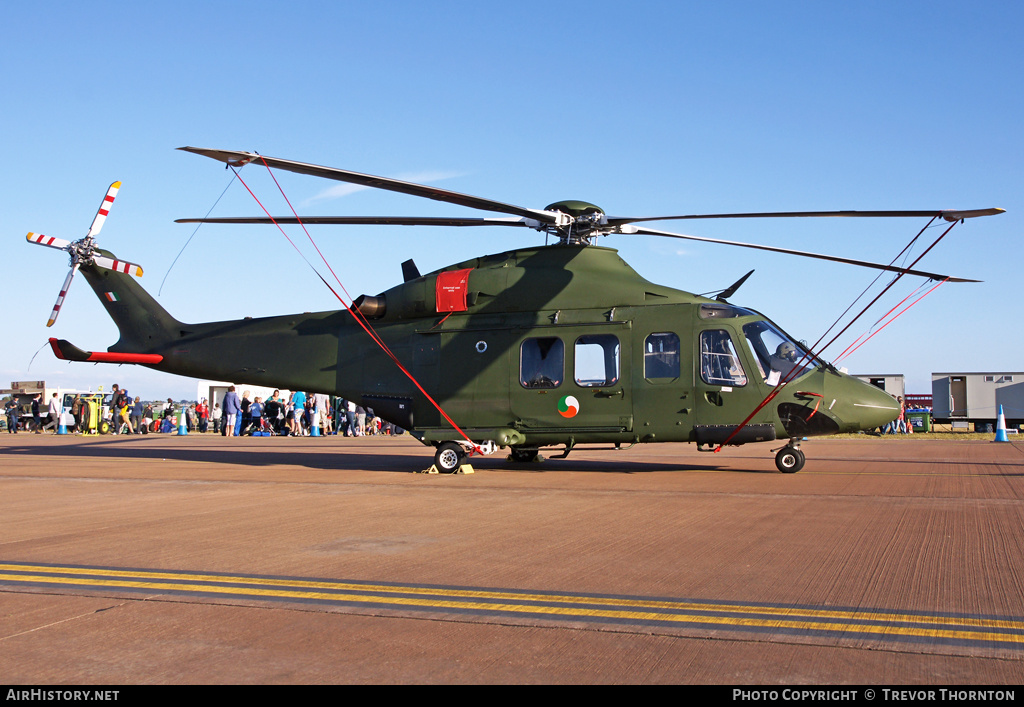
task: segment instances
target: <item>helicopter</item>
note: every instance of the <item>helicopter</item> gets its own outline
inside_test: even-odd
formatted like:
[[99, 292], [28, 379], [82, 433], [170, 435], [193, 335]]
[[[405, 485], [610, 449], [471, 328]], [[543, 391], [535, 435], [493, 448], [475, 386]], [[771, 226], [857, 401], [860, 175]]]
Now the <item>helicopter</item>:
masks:
[[360, 295], [342, 310], [194, 324], [177, 321], [134, 280], [143, 271], [95, 245], [120, 183], [112, 184], [85, 238], [72, 242], [29, 232], [29, 242], [66, 251], [72, 264], [49, 321], [53, 325], [75, 272], [81, 272], [119, 329], [120, 339], [104, 352], [83, 350], [62, 339], [50, 338], [52, 352], [62, 360], [142, 365], [158, 371], [246, 384], [330, 393], [358, 402], [434, 449], [434, 467], [443, 473], [458, 471], [470, 456], [508, 449], [511, 462], [540, 461], [542, 450], [565, 458], [575, 449], [626, 449], [638, 443], [695, 442], [701, 451], [716, 451], [723, 446], [786, 440], [774, 460], [784, 474], [799, 471], [807, 461], [800, 443], [808, 437], [876, 429], [899, 416], [899, 405], [889, 394], [841, 371], [812, 352], [762, 314], [727, 302], [750, 273], [713, 299], [646, 281], [612, 249], [594, 243], [600, 236], [641, 235], [688, 239], [771, 251], [953, 282], [977, 282], [896, 266], [770, 246], [685, 235], [648, 228], [645, 222], [718, 218], [859, 217], [924, 217], [949, 222], [1001, 213], [1003, 209], [788, 212], [612, 217], [592, 203], [568, 199], [538, 210], [405, 181], [239, 151], [181, 147], [185, 151], [218, 160], [236, 171], [249, 163], [391, 191], [504, 215], [496, 217], [395, 217], [311, 216], [178, 219], [180, 223], [390, 225], [449, 227], [527, 227], [543, 233], [555, 242], [474, 258], [422, 275], [411, 259], [402, 264], [403, 282], [376, 295]]

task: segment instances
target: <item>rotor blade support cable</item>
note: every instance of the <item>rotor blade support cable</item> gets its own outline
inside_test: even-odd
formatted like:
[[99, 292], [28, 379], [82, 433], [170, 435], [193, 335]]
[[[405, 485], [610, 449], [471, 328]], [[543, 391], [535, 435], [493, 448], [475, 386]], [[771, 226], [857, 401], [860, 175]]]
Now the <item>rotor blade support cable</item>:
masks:
[[295, 217], [297, 222], [302, 228], [310, 242], [348, 299], [348, 302], [334, 289], [306, 257], [269, 212], [242, 178], [235, 167], [230, 166], [238, 179], [292, 246], [359, 325], [446, 420], [472, 447], [473, 452], [483, 454], [482, 449], [460, 428], [399, 360], [384, 342], [370, 323], [352, 303], [352, 298], [302, 222], [269, 165], [260, 157]]
[[[234, 171], [238, 180], [246, 189], [254, 199], [270, 220], [278, 229], [293, 248], [326, 286], [332, 293], [359, 322], [358, 309], [354, 312], [350, 306], [330, 285], [327, 281], [317, 269], [310, 261], [282, 227], [280, 223], [269, 212], [238, 172], [234, 164], [227, 165]], [[380, 343], [373, 333], [368, 331], [377, 343]]]
[[[315, 242], [302, 220], [298, 215], [270, 167], [260, 155], [260, 158], [285, 201], [295, 217], [297, 223], [303, 230], [314, 249], [324, 263], [347, 298], [348, 302], [337, 294], [328, 282], [317, 272], [319, 277], [361, 326], [392, 360], [401, 367], [394, 355], [379, 336], [359, 309], [351, 305], [354, 300], [341, 281]], [[280, 224], [270, 217], [281, 231]]]
[[[902, 269], [900, 273], [890, 282], [857, 314], [834, 336], [825, 344], [818, 349], [818, 345], [845, 315], [845, 312], [814, 345], [779, 383], [765, 398], [727, 437], [714, 451], [716, 453], [726, 446], [751, 419], [775, 398], [788, 383], [796, 377], [804, 361], [814, 357], [818, 357], [841, 336], [859, 319], [890, 289], [933, 248], [940, 242], [959, 221], [953, 221], [910, 265]], [[900, 253], [897, 258], [901, 257], [925, 229], [922, 229]], [[927, 228], [940, 215], [938, 214], [924, 227]], [[863, 292], [857, 299], [863, 296]]]
[[826, 349], [848, 330], [854, 323], [890, 289], [912, 268], [946, 236], [959, 221], [954, 221], [906, 268], [901, 272], [876, 296], [838, 333], [823, 346], [816, 354], [817, 355]]
[[[879, 272], [857, 297], [856, 297], [819, 338], [811, 348], [816, 348], [856, 305], [876, 284], [886, 271], [879, 271]], [[933, 225], [941, 214], [937, 214], [929, 220], [900, 252], [889, 262], [890, 267], [899, 259], [904, 256], [925, 231]], [[895, 280], [903, 274], [898, 273], [890, 284], [894, 284]]]
[[[158, 290], [158, 296], [162, 293], [162, 289], [171, 271], [176, 263], [195, 236], [199, 229], [203, 224], [201, 222], [197, 224], [195, 229], [189, 237], [169, 267], [162, 281]], [[204, 219], [209, 216], [238, 176], [237, 172], [232, 171], [234, 175], [229, 181], [220, 195], [215, 201], [204, 217]]]

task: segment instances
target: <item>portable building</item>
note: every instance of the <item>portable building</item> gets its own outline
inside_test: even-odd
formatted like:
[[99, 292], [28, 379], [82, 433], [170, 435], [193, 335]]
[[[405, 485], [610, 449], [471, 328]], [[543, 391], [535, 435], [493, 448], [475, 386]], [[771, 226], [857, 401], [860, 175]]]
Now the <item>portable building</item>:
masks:
[[890, 394], [893, 398], [902, 397], [905, 399], [905, 378], [903, 374], [852, 374], [857, 378], [881, 389]]
[[1007, 426], [1017, 427], [1024, 422], [1024, 372], [941, 372], [932, 374], [933, 418], [940, 422], [952, 422], [995, 423], [1000, 406], [1002, 405]]

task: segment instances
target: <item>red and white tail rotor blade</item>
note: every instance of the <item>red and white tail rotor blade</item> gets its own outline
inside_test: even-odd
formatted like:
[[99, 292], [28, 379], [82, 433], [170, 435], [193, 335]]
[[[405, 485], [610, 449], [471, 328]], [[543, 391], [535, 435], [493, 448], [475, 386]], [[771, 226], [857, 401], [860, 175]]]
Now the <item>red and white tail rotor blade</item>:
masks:
[[52, 327], [57, 319], [75, 273], [83, 263], [90, 264], [138, 277], [142, 276], [143, 272], [141, 267], [135, 264], [99, 255], [91, 239], [100, 233], [121, 185], [119, 180], [110, 185], [97, 212], [86, 236], [74, 242], [31, 232], [27, 233], [27, 240], [32, 243], [64, 251], [71, 255], [72, 265], [58, 296], [46, 326]]
[[86, 237], [93, 237], [98, 235], [108, 215], [112, 204], [121, 186], [121, 182], [117, 181], [111, 184], [100, 206], [89, 230]]
[[106, 257], [97, 255], [92, 259], [95, 265], [113, 270], [120, 273], [129, 274], [138, 277], [143, 276], [143, 269], [139, 266], [135, 264]]
[[69, 241], [36, 233], [30, 232], [27, 235], [28, 242], [61, 250], [68, 251], [71, 244]]
[[57, 299], [49, 319], [46, 326], [51, 328], [56, 321], [65, 298], [75, 273], [79, 266], [76, 262], [71, 268], [60, 291]]

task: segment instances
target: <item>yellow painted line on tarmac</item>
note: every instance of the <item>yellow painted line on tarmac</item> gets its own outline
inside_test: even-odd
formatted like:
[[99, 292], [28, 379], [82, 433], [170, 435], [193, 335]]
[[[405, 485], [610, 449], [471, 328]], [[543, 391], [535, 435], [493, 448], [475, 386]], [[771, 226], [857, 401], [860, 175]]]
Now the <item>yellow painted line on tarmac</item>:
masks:
[[[490, 613], [507, 612], [544, 618], [568, 618], [607, 619], [622, 622], [649, 622], [764, 629], [794, 629], [804, 632], [853, 633], [999, 643], [1024, 647], [1024, 633], [1005, 633], [999, 629], [1024, 632], [1024, 621], [879, 612], [838, 611], [749, 605], [715, 604], [590, 596], [553, 595], [449, 588], [363, 584], [237, 576], [188, 574], [6, 564], [0, 566], [0, 583], [26, 583], [97, 588], [148, 590], [160, 593], [205, 593], [247, 598], [285, 599], [385, 605], [391, 607]], [[725, 616], [707, 616], [710, 612], [732, 614]], [[224, 586], [231, 583], [251, 585], [246, 587]], [[472, 599], [496, 599], [500, 602], [476, 601]], [[819, 618], [826, 620], [803, 620], [798, 617]], [[10, 570], [33, 574], [9, 574]], [[901, 627], [891, 623], [917, 624]], [[526, 602], [543, 602], [554, 605], [540, 605]], [[645, 611], [641, 609], [661, 609], [665, 611]], [[164, 579], [168, 582], [146, 580]]]
[[[620, 598], [600, 596], [541, 594], [489, 590], [428, 587], [412, 585], [390, 585], [223, 575], [96, 569], [77, 567], [60, 567], [0, 564], [0, 571], [27, 571], [47, 573], [101, 576], [123, 578], [159, 579], [181, 582], [209, 582], [278, 587], [284, 586], [310, 589], [414, 595], [543, 602], [562, 604], [588, 604], [623, 607], [768, 615], [786, 617], [808, 616], [818, 618], [917, 623], [1015, 630], [1024, 631], [1024, 621], [914, 614], [749, 605]], [[174, 588], [178, 585], [154, 584], [145, 588]], [[24, 577], [0, 574], [0, 579]], [[33, 581], [50, 581], [48, 576]], [[98, 583], [103, 580], [93, 580], [88, 583]], [[239, 587], [235, 593], [243, 593]]]

